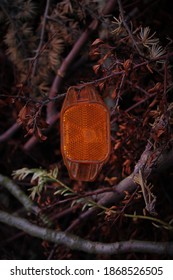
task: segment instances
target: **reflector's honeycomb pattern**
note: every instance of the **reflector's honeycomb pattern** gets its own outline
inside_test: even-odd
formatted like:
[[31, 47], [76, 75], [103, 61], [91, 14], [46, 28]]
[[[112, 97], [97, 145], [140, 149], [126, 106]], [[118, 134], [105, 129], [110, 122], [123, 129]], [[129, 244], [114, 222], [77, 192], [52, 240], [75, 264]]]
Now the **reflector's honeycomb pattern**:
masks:
[[109, 151], [109, 144], [107, 123], [108, 119], [108, 114], [104, 106], [100, 104], [92, 103], [83, 103], [81, 102], [74, 106], [70, 107], [64, 112], [63, 119], [63, 130], [64, 140], [63, 138], [64, 151], [67, 157], [72, 160], [87, 161], [101, 161], [105, 159]]

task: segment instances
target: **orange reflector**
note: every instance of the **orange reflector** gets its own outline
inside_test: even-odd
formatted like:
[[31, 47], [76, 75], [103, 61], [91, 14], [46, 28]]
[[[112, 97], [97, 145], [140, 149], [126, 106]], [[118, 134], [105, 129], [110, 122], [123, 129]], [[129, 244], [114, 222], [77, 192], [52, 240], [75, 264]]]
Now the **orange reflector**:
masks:
[[87, 86], [79, 90], [72, 88], [69, 89], [66, 96], [61, 113], [61, 149], [63, 157], [71, 178], [83, 181], [90, 181], [94, 180], [100, 170], [109, 157], [110, 149], [110, 121], [109, 112], [106, 106], [94, 88], [90, 86]]

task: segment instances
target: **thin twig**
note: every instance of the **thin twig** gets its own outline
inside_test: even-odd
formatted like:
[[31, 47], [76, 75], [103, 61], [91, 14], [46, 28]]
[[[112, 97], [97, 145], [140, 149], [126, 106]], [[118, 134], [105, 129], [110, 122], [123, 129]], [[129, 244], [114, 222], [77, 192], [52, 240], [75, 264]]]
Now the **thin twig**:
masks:
[[114, 109], [116, 109], [118, 106], [120, 98], [120, 96], [124, 82], [125, 78], [125, 72], [122, 76], [120, 84], [118, 91], [115, 105]]
[[161, 60], [165, 59], [167, 60], [173, 56], [173, 52], [169, 52], [169, 53], [163, 55], [149, 60], [148, 59], [145, 61], [135, 65], [133, 68], [133, 70], [145, 65], [146, 65], [153, 62], [159, 62]]
[[155, 96], [156, 96], [157, 93], [156, 92], [152, 94], [147, 96], [147, 97], [139, 101], [133, 105], [129, 107], [129, 108], [125, 110], [125, 112], [129, 112], [134, 109], [136, 108], [147, 101], [148, 100]]
[[124, 26], [126, 29], [129, 35], [129, 36], [131, 39], [136, 49], [141, 56], [142, 54], [139, 48], [138, 47], [138, 46], [135, 40], [129, 27], [127, 23], [124, 15], [124, 11], [123, 9], [121, 0], [117, 0], [119, 7], [120, 14], [123, 22]]
[[130, 86], [131, 84], [132, 88], [134, 88], [140, 91], [145, 94], [145, 95], [149, 97], [150, 96], [152, 95], [149, 93], [144, 89], [138, 85], [135, 84], [129, 80], [126, 81]]
[[75, 205], [72, 207], [70, 207], [55, 214], [51, 216], [51, 221], [57, 220], [69, 214], [70, 213], [75, 212], [73, 211], [79, 208], [79, 205]]
[[[133, 178], [133, 174], [131, 174], [131, 175], [124, 179], [118, 184], [112, 187], [112, 191], [110, 191], [106, 193], [98, 195], [98, 199], [97, 204], [101, 206], [105, 206], [114, 205], [120, 201], [125, 197], [125, 191], [128, 191], [129, 193], [133, 193], [134, 190], [135, 192], [137, 185], [134, 183]], [[90, 208], [83, 213], [75, 220], [72, 223], [66, 230], [66, 232], [72, 231], [72, 230], [82, 222], [90, 217], [95, 215], [99, 212], [99, 208], [95, 207], [91, 207], [93, 208]]]
[[57, 244], [54, 244], [54, 245], [47, 258], [47, 260], [51, 260], [56, 250], [57, 246]]
[[[29, 152], [33, 146], [37, 144], [38, 142], [38, 138], [34, 135], [24, 144], [23, 149], [25, 152]], [[59, 118], [60, 117], [60, 113], [55, 113], [57, 114], [52, 115], [49, 120], [49, 127], [45, 130], [45, 134], [47, 134], [50, 130], [52, 127], [56, 122]]]
[[36, 51], [36, 56], [35, 54], [33, 65], [31, 76], [32, 78], [35, 75], [38, 59], [39, 54], [43, 44], [44, 37], [45, 31], [46, 19], [47, 17], [50, 4], [50, 0], [47, 0], [44, 14], [43, 19], [41, 33], [40, 37], [40, 41], [38, 47]]
[[163, 99], [164, 113], [166, 116], [167, 108], [167, 59], [164, 64], [164, 82], [163, 95]]
[[[46, 99], [41, 101], [33, 98], [28, 98], [23, 96], [19, 96], [11, 95], [7, 97], [18, 99], [21, 99], [27, 102], [27, 103], [32, 102], [39, 104], [41, 104], [42, 107], [51, 101], [62, 99], [65, 97], [66, 93], [63, 93], [57, 96], [52, 99], [46, 98]], [[22, 125], [17, 122], [15, 122], [12, 126], [3, 133], [0, 136], [0, 143], [4, 142], [8, 140], [20, 129]], [[30, 147], [38, 142], [38, 139], [34, 136], [32, 136], [28, 141], [26, 144], [26, 150], [27, 148], [27, 144], [29, 148]], [[50, 127], [45, 131], [48, 132], [51, 128], [51, 127], [56, 121], [59, 117], [59, 115], [55, 114], [54, 117], [53, 115], [49, 121], [50, 123]], [[0, 95], [0, 97], [6, 97], [6, 95]], [[25, 147], [24, 145], [24, 149], [25, 151]]]
[[20, 218], [7, 213], [3, 211], [0, 211], [0, 221], [6, 224], [17, 228], [23, 231], [32, 236], [58, 244], [64, 245], [72, 249], [83, 251], [92, 254], [118, 254], [122, 253], [133, 252], [147, 253], [154, 254], [152, 253], [158, 254], [173, 255], [173, 242], [152, 242], [132, 240], [112, 243], [108, 243], [94, 242], [86, 240], [74, 235], [65, 233], [60, 231], [58, 232], [45, 228], [37, 226], [29, 222], [25, 219]]
[[5, 239], [4, 239], [0, 242], [0, 246], [5, 244], [9, 243], [13, 242], [12, 243], [16, 241], [16, 239], [18, 239], [24, 236], [25, 234], [25, 233], [21, 231], [19, 232], [13, 236], [12, 237], [8, 237]]
[[70, 202], [71, 202], [76, 199], [79, 198], [84, 198], [89, 196], [93, 198], [94, 199], [96, 198], [98, 194], [105, 193], [109, 191], [112, 191], [112, 187], [106, 187], [104, 188], [92, 191], [85, 192], [84, 194], [80, 194], [80, 193], [77, 195], [74, 194], [74, 196], [69, 198], [58, 201], [50, 205], [46, 206], [42, 208], [43, 210], [51, 208], [55, 206], [64, 204]]
[[133, 193], [131, 195], [128, 201], [123, 207], [120, 212], [121, 213], [118, 213], [117, 217], [113, 220], [113, 224], [115, 224], [115, 223], [119, 218], [121, 215], [124, 215], [124, 212], [125, 210], [130, 204], [134, 198], [136, 194], [139, 189], [139, 187], [137, 187]]

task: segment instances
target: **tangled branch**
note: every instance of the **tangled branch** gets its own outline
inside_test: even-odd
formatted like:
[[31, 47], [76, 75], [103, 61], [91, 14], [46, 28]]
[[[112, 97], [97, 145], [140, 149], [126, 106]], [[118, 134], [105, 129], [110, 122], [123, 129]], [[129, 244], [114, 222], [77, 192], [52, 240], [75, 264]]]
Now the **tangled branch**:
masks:
[[[62, 244], [67, 246], [72, 249], [81, 250], [85, 252], [93, 253], [114, 254], [132, 252], [142, 252], [173, 255], [173, 243], [161, 242], [160, 243], [154, 242], [137, 241], [133, 240], [106, 244], [97, 242], [93, 242], [79, 238], [77, 236], [63, 232], [58, 232], [45, 228], [39, 227], [30, 223], [26, 220], [9, 214], [2, 211], [0, 211], [0, 221], [8, 225], [16, 227], [33, 236], [58, 244]], [[124, 198], [125, 194], [125, 190], [131, 193], [138, 187], [134, 181], [133, 178], [139, 168], [141, 169], [145, 166], [147, 161], [152, 154], [151, 148], [147, 146], [136, 166], [134, 172], [129, 176], [123, 180], [117, 185], [113, 187], [112, 191], [102, 194], [98, 194], [98, 200], [97, 204], [104, 205], [110, 205], [115, 204]], [[24, 206], [29, 211], [35, 209], [35, 208], [29, 198], [22, 192], [18, 186], [14, 184], [11, 180], [1, 175], [0, 178], [0, 184], [9, 190]], [[163, 171], [172, 165], [172, 161], [169, 160], [172, 158], [173, 150], [168, 153], [166, 152], [162, 155], [157, 164], [157, 172]], [[90, 217], [92, 214], [97, 213], [98, 209], [94, 208], [91, 208], [85, 212], [76, 220], [72, 223], [70, 227], [66, 229], [66, 232], [71, 230], [83, 220]], [[149, 168], [144, 174], [147, 175], [151, 174], [151, 170]]]

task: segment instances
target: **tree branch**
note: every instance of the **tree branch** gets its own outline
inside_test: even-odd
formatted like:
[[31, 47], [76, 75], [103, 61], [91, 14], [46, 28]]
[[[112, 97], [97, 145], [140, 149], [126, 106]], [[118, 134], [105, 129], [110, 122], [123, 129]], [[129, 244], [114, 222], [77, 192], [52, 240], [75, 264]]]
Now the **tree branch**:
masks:
[[6, 141], [10, 138], [18, 131], [21, 126], [21, 125], [16, 122], [17, 123], [15, 123], [8, 129], [3, 133], [0, 135], [0, 143], [4, 142]]
[[7, 189], [24, 207], [26, 210], [32, 213], [33, 213], [40, 218], [45, 225], [51, 225], [51, 222], [47, 216], [41, 213], [41, 209], [33, 203], [27, 195], [20, 189], [18, 185], [17, 185], [11, 180], [7, 177], [0, 174], [0, 185]]
[[109, 243], [94, 242], [83, 239], [74, 235], [65, 233], [60, 231], [58, 232], [32, 224], [25, 219], [20, 218], [7, 213], [3, 211], [0, 211], [0, 222], [7, 224], [7, 225], [15, 227], [23, 231], [32, 236], [58, 244], [64, 245], [72, 249], [83, 251], [92, 254], [117, 254], [130, 252], [151, 253], [160, 254], [173, 255], [173, 242], [160, 242], [138, 241], [134, 240], [118, 242], [107, 244]]
[[[87, 240], [82, 239], [74, 235], [70, 235], [66, 233], [62, 232], [58, 232], [44, 228], [33, 225], [24, 219], [18, 218], [14, 216], [1, 211], [0, 214], [0, 221], [4, 223], [22, 230], [31, 235], [49, 241], [53, 242], [57, 244], [63, 244], [73, 249], [81, 250], [85, 252], [94, 253], [112, 254], [130, 252], [142, 252], [162, 254], [166, 253], [167, 254], [173, 255], [173, 243], [160, 243], [140, 241], [129, 241], [107, 244], [95, 242], [91, 242]], [[152, 175], [154, 173], [163, 171], [172, 166], [173, 149], [170, 151], [165, 151], [161, 154], [157, 163], [157, 168], [151, 170], [151, 166], [147, 167], [146, 166], [147, 161], [153, 154], [150, 143], [148, 143], [140, 159], [136, 165], [133, 173], [129, 176], [123, 180], [117, 185], [113, 187], [113, 191], [98, 195], [98, 200], [97, 204], [104, 205], [110, 205], [118, 203], [119, 201], [123, 199], [125, 195], [125, 191], [132, 193], [138, 187], [134, 182], [133, 177], [139, 170], [143, 169], [145, 176]], [[0, 184], [7, 188], [28, 210], [33, 210], [33, 206], [29, 199], [12, 181], [5, 177], [1, 175], [0, 178]], [[98, 209], [96, 208], [91, 208], [83, 213], [78, 219], [74, 221], [71, 225], [66, 231], [70, 231], [83, 220], [87, 218], [93, 214], [97, 213]]]
[[38, 59], [43, 43], [45, 31], [46, 21], [47, 17], [50, 4], [50, 0], [47, 0], [44, 14], [43, 19], [41, 33], [40, 37], [40, 41], [38, 47], [36, 51], [35, 57], [33, 59], [34, 61], [32, 67], [33, 67], [32, 70], [31, 76], [34, 77], [36, 70]]
[[[173, 149], [169, 151], [165, 151], [161, 154], [160, 154], [158, 159], [157, 162], [157, 166], [154, 167], [156, 168], [152, 168], [146, 164], [149, 158], [153, 156], [153, 152], [151, 148], [152, 147], [150, 143], [147, 143], [146, 147], [139, 160], [135, 166], [134, 169], [133, 173], [132, 173], [118, 184], [113, 186], [111, 191], [108, 192], [103, 194], [98, 194], [97, 197], [97, 204], [101, 205], [102, 206], [108, 206], [115, 205], [121, 201], [125, 196], [125, 192], [128, 192], [129, 194], [133, 193], [136, 189], [137, 185], [134, 181], [134, 176], [140, 171], [138, 170], [143, 170], [145, 177], [148, 178], [148, 176], [152, 177], [155, 173], [159, 174], [163, 172], [169, 168], [173, 165], [172, 159], [173, 155]], [[73, 222], [66, 230], [67, 232], [71, 231], [78, 225], [82, 222], [87, 219], [92, 215], [98, 213], [99, 209], [94, 207], [90, 208], [83, 213], [75, 220]]]
[[26, 194], [11, 180], [7, 177], [0, 174], [0, 185], [1, 185], [5, 188], [23, 205], [25, 209], [34, 213], [37, 214], [41, 211], [40, 210], [37, 206], [36, 207]]

